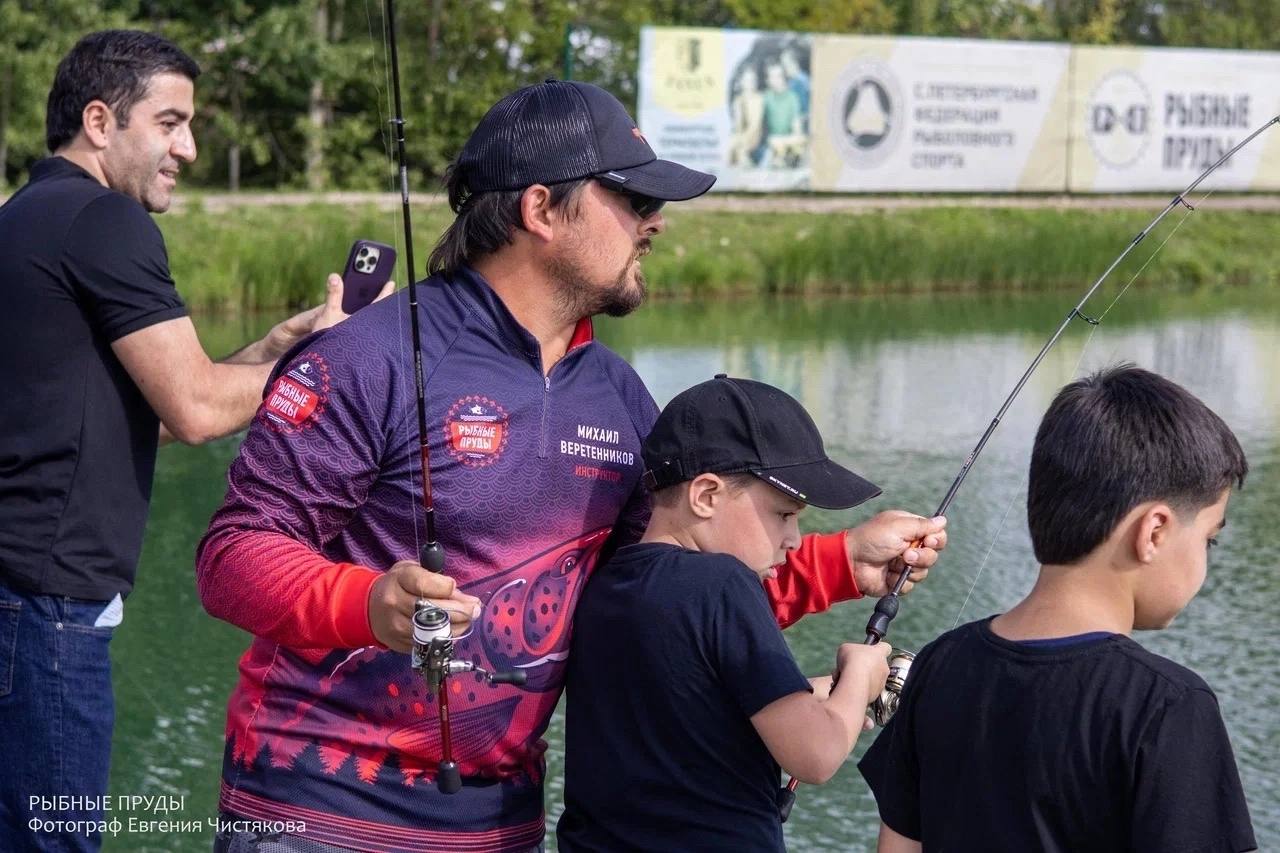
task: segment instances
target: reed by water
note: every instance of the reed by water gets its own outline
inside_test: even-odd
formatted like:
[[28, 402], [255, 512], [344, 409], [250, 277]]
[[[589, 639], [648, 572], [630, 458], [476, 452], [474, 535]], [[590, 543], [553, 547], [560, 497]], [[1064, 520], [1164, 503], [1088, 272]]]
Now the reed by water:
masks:
[[[654, 241], [654, 252], [643, 261], [652, 295], [684, 298], [708, 295], [1032, 291], [1087, 286], [1158, 210], [922, 208], [848, 213], [685, 211], [675, 204], [666, 209], [667, 232]], [[326, 272], [340, 271], [353, 238], [364, 237], [404, 247], [398, 215], [366, 206], [323, 205], [242, 207], [208, 213], [198, 203], [157, 218], [167, 240], [174, 277], [188, 303], [201, 310], [248, 310], [314, 303]], [[1142, 282], [1184, 287], [1276, 282], [1273, 241], [1280, 226], [1280, 213], [1206, 208], [1191, 215], [1142, 277]], [[417, 273], [422, 277], [431, 246], [450, 220], [450, 211], [437, 205], [413, 211]], [[1116, 277], [1120, 282], [1130, 277], [1184, 217], [1176, 210], [1134, 252]], [[402, 285], [405, 274], [402, 254], [396, 277]]]

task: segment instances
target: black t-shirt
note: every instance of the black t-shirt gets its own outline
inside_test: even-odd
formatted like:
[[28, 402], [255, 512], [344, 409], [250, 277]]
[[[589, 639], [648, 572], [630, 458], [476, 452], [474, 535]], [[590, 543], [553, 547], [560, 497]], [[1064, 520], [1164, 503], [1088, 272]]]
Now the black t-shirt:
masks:
[[1012, 642], [994, 635], [987, 619], [957, 628], [927, 646], [913, 664], [900, 708], [858, 765], [875, 794], [882, 820], [901, 835], [922, 841], [924, 851], [999, 853], [1003, 851], [1181, 851], [1185, 853], [1228, 853], [1255, 849], [1251, 826], [1232, 751], [1214, 695], [1199, 676], [1119, 635], [1061, 646]]
[[556, 830], [561, 851], [780, 851], [785, 846], [775, 800], [781, 771], [749, 720], [752, 715], [779, 698], [811, 688], [786, 645], [757, 576], [733, 556], [692, 552], [670, 545], [652, 543], [625, 546], [589, 580], [577, 608], [567, 679], [565, 809]]
[[54, 157], [35, 164], [29, 181], [0, 210], [0, 580], [40, 593], [104, 600], [131, 589], [151, 492], [159, 421], [111, 349], [111, 342], [140, 329], [188, 313], [170, 277], [162, 234], [140, 203], [106, 187], [65, 158]]

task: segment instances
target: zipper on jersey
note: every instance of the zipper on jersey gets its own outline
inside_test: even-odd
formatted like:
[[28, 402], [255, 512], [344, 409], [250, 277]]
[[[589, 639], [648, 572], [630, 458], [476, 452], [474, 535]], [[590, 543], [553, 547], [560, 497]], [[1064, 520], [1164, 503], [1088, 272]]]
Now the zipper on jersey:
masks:
[[547, 444], [548, 440], [547, 432], [549, 401], [551, 385], [550, 375], [544, 375], [544, 389], [542, 409], [541, 432], [539, 444], [539, 457], [544, 459], [548, 457], [549, 453]]

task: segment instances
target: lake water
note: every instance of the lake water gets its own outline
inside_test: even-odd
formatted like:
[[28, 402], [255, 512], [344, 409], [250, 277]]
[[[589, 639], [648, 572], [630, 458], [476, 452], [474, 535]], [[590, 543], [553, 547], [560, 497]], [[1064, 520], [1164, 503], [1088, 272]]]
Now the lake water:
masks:
[[[1273, 285], [1217, 292], [1169, 293], [1151, 286], [1129, 292], [1090, 339], [1090, 327], [1077, 322], [1046, 360], [1001, 424], [950, 509], [951, 546], [928, 582], [906, 598], [889, 640], [913, 651], [953, 625], [1005, 609], [1029, 589], [1036, 572], [1024, 521], [1026, 462], [1037, 422], [1056, 389], [1081, 371], [1124, 360], [1156, 370], [1182, 383], [1222, 415], [1240, 437], [1253, 469], [1245, 488], [1232, 499], [1227, 529], [1212, 556], [1205, 588], [1169, 630], [1136, 635], [1139, 642], [1198, 671], [1217, 692], [1235, 749], [1261, 850], [1280, 848], [1280, 788], [1273, 768], [1280, 757], [1280, 576], [1280, 296]], [[599, 322], [597, 335], [631, 361], [661, 404], [683, 388], [721, 372], [773, 382], [798, 397], [816, 419], [831, 452], [884, 487], [884, 497], [851, 513], [809, 510], [805, 523], [812, 529], [836, 530], [891, 506], [930, 514], [1014, 383], [1078, 295], [881, 297], [855, 300], [765, 300], [649, 305], [627, 320]], [[136, 587], [113, 645], [117, 707], [111, 793], [118, 795], [184, 797], [180, 813], [136, 816], [202, 822], [215, 814], [225, 706], [247, 635], [202, 613], [193, 582], [193, 550], [225, 488], [225, 471], [239, 443], [234, 437], [201, 448], [167, 447], [160, 452], [152, 512]], [[801, 852], [873, 849], [877, 823], [874, 804], [851, 759], [829, 784], [804, 788], [786, 832], [790, 849]], [[871, 601], [858, 601], [801, 621], [786, 636], [806, 672], [829, 672], [837, 643], [861, 640]], [[106, 850], [208, 850], [213, 833], [205, 831], [128, 833], [107, 841]], [[265, 319], [203, 319], [196, 322], [211, 352], [228, 352], [269, 325]], [[559, 716], [550, 729], [548, 813], [553, 822], [560, 810]]]

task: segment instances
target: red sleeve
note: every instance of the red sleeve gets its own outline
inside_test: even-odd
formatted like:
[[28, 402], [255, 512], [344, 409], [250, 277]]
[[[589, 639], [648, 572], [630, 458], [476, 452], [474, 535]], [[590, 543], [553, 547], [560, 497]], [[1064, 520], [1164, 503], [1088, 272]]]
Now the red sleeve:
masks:
[[382, 572], [360, 562], [338, 562], [325, 555], [325, 546], [338, 536], [365, 501], [376, 478], [386, 439], [381, 416], [389, 407], [374, 402], [386, 389], [383, 372], [358, 359], [338, 327], [308, 345], [304, 352], [283, 363], [228, 472], [228, 491], [196, 553], [197, 585], [203, 606], [212, 615], [263, 638], [294, 649], [351, 649], [378, 644], [369, 625], [368, 604], [370, 588]]
[[863, 597], [855, 581], [846, 546], [846, 531], [830, 534], [810, 534], [803, 537], [800, 547], [788, 555], [786, 563], [778, 568], [778, 578], [765, 581], [764, 586], [778, 624], [784, 629], [807, 614], [825, 611], [837, 602]]
[[[197, 574], [199, 594], [207, 612], [257, 635], [293, 648], [351, 649], [380, 644], [373, 635], [368, 616], [369, 591], [381, 572], [351, 563], [334, 563], [299, 542], [276, 532], [224, 529], [204, 542], [198, 554]], [[255, 601], [276, 603], [271, 607], [247, 606], [243, 578], [256, 577], [250, 593]]]

